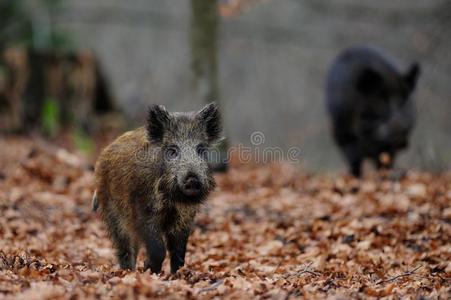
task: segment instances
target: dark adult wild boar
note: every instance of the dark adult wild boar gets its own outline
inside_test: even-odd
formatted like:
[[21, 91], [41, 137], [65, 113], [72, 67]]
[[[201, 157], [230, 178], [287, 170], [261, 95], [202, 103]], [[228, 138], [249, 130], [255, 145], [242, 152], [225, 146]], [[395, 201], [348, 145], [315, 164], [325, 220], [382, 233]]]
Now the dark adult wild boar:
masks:
[[[326, 90], [327, 106], [332, 119], [333, 135], [336, 142], [344, 154], [353, 175], [360, 176], [361, 172], [361, 163], [366, 158], [373, 159], [378, 169], [385, 166], [390, 168], [397, 152], [402, 149], [407, 147], [409, 136], [415, 122], [415, 107], [411, 96], [414, 90], [420, 70], [419, 64], [415, 63], [404, 72], [399, 69], [388, 57], [376, 50], [368, 47], [355, 47], [346, 50], [340, 54], [333, 64], [328, 74]], [[388, 163], [383, 163], [380, 158], [384, 152], [391, 157]]]
[[120, 266], [124, 269], [134, 269], [139, 248], [143, 245], [147, 253], [145, 268], [150, 268], [152, 272], [160, 272], [167, 249], [170, 255], [171, 272], [175, 273], [184, 263], [186, 247], [194, 217], [200, 205], [216, 185], [207, 162], [207, 149], [220, 138], [221, 132], [220, 112], [215, 104], [210, 104], [198, 112], [184, 113], [170, 113], [162, 106], [154, 106], [150, 108], [146, 126], [124, 134], [106, 148], [101, 154], [96, 165], [95, 174], [97, 190], [93, 198], [93, 210], [99, 209], [114, 245]]

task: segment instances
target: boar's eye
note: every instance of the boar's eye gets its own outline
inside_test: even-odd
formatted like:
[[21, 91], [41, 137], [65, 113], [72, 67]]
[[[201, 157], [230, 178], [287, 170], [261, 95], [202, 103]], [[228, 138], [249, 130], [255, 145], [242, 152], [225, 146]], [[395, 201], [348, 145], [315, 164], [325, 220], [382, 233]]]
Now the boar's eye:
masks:
[[200, 157], [205, 158], [207, 157], [207, 152], [208, 148], [207, 145], [203, 144], [199, 144], [198, 146], [197, 144], [196, 151], [197, 153]]
[[165, 158], [170, 159], [174, 159], [178, 157], [179, 156], [180, 150], [178, 146], [174, 145], [171, 145], [165, 148]]

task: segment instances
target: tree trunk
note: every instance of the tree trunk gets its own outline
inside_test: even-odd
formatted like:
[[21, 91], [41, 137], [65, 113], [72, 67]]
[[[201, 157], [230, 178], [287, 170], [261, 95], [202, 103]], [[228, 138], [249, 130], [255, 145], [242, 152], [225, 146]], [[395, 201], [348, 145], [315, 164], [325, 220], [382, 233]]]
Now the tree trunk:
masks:
[[[220, 105], [220, 96], [218, 80], [218, 65], [217, 61], [218, 45], [218, 9], [216, 0], [191, 0], [191, 9], [192, 13], [191, 18], [190, 47], [191, 45], [191, 66], [193, 73], [195, 95], [199, 95], [205, 104], [213, 101]], [[212, 152], [211, 159], [211, 166], [214, 171], [225, 171], [228, 167], [227, 151], [228, 147], [225, 139]]]

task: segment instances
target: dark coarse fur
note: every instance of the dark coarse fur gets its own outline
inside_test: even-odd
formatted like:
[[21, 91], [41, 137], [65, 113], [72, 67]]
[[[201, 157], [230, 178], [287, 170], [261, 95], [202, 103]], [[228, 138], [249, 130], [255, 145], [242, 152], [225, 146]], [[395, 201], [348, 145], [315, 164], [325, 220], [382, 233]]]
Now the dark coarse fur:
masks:
[[[420, 70], [419, 65], [415, 62], [406, 72], [402, 72], [384, 54], [372, 48], [366, 47], [352, 47], [340, 54], [333, 64], [328, 74], [326, 90], [327, 106], [332, 119], [333, 135], [336, 142], [342, 151], [350, 167], [351, 172], [356, 176], [361, 176], [361, 163], [366, 158], [371, 158], [379, 169], [385, 166], [380, 160], [380, 154], [387, 153], [391, 158], [392, 163], [397, 152], [408, 146], [408, 139], [415, 122], [415, 107], [411, 96], [414, 90]], [[391, 163], [386, 166], [391, 168]]]
[[220, 115], [216, 104], [210, 104], [197, 113], [169, 113], [163, 106], [154, 106], [150, 108], [146, 126], [124, 134], [106, 148], [101, 154], [96, 165], [95, 173], [97, 189], [93, 197], [93, 210], [99, 210], [108, 230], [116, 250], [119, 263], [122, 269], [134, 269], [139, 248], [142, 244], [148, 253], [144, 268], [150, 268], [152, 272], [159, 272], [168, 249], [171, 261], [171, 272], [175, 273], [184, 263], [186, 246], [196, 212], [211, 190], [216, 186], [208, 165], [205, 150], [220, 138], [221, 132]]

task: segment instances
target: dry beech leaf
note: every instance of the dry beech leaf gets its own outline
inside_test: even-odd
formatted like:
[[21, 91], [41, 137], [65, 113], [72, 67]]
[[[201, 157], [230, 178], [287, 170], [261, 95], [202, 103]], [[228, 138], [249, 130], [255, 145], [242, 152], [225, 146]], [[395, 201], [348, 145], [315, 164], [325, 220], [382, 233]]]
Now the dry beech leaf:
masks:
[[29, 138], [0, 137], [0, 143], [9, 145], [0, 149], [0, 270], [0, 298], [36, 299], [153, 298], [187, 299], [302, 298], [316, 299], [381, 298], [448, 298], [451, 267], [449, 260], [451, 173], [433, 174], [411, 170], [396, 182], [374, 174], [358, 180], [344, 174], [329, 175], [309, 174], [285, 164], [240, 165], [234, 157], [228, 173], [215, 175], [218, 186], [198, 215], [193, 233], [189, 240], [185, 266], [175, 275], [169, 275], [169, 261], [165, 261], [162, 274], [151, 274], [143, 269], [145, 251], [139, 254], [136, 272], [119, 270], [111, 243], [99, 216], [91, 212], [90, 203], [94, 187], [93, 174], [84, 160], [68, 150], [42, 144], [36, 146]]

